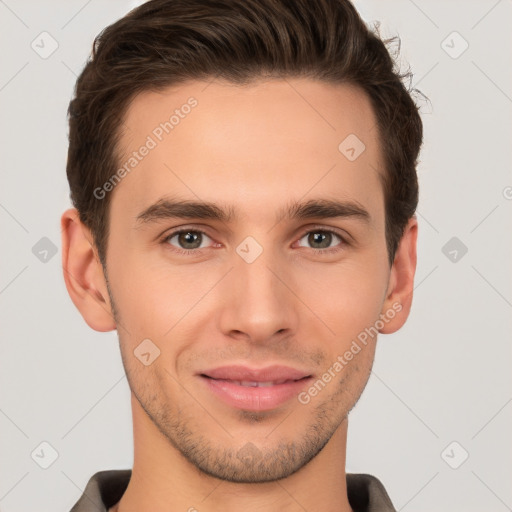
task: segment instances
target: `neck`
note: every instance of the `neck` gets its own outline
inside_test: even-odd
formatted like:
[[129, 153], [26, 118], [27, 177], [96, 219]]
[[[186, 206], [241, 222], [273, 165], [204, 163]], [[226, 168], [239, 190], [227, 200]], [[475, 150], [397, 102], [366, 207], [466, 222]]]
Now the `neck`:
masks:
[[317, 456], [295, 473], [278, 481], [252, 484], [236, 483], [220, 480], [203, 473], [182, 456], [157, 429], [132, 395], [134, 438], [134, 461], [131, 479], [121, 501], [108, 512], [134, 512], [138, 510], [158, 510], [163, 512], [180, 510], [190, 512], [212, 512], [220, 510], [231, 512], [242, 510], [249, 512], [265, 510], [271, 512], [302, 512], [306, 510], [322, 510], [326, 512], [352, 512], [347, 495], [345, 467], [347, 430], [347, 418], [343, 421], [329, 441]]

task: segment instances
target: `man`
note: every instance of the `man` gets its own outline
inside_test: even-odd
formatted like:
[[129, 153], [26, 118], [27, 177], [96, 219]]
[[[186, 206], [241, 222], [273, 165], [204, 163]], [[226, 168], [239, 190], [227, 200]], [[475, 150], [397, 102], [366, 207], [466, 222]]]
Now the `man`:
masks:
[[422, 140], [422, 125], [416, 106], [395, 71], [385, 44], [366, 28], [353, 6], [345, 0], [294, 0], [194, 1], [154, 0], [142, 5], [100, 33], [91, 58], [78, 80], [70, 110], [70, 141], [67, 170], [74, 207], [62, 215], [64, 276], [69, 295], [89, 326], [98, 331], [118, 330], [121, 354], [131, 391], [134, 441], [133, 470], [96, 472], [72, 511], [317, 511], [395, 511], [382, 483], [373, 475], [345, 474], [347, 417], [363, 391], [371, 371], [378, 333], [393, 333], [403, 325], [410, 311], [416, 260], [418, 186], [415, 167]]

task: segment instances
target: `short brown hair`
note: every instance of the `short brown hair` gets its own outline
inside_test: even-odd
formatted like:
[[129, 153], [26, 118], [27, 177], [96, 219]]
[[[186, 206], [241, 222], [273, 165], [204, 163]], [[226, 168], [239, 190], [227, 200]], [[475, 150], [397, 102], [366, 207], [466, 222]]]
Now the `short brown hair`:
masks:
[[344, 83], [356, 85], [368, 95], [376, 116], [385, 169], [380, 173], [385, 201], [387, 251], [391, 265], [408, 220], [414, 215], [418, 201], [417, 159], [422, 142], [422, 123], [417, 107], [403, 79], [412, 77], [410, 71], [401, 75], [386, 46], [394, 39], [383, 41], [378, 34], [369, 29], [348, 0], [150, 0], [103, 30], [95, 39], [91, 56], [76, 83], [75, 96], [69, 104], [69, 144], [67, 170], [71, 200], [83, 223], [91, 230], [100, 260], [105, 268], [109, 225], [110, 193], [100, 201], [93, 192], [112, 177], [119, 166], [118, 149], [122, 120], [131, 100], [140, 92], [161, 89], [187, 80], [217, 78], [241, 85], [266, 78], [303, 77], [331, 83]]

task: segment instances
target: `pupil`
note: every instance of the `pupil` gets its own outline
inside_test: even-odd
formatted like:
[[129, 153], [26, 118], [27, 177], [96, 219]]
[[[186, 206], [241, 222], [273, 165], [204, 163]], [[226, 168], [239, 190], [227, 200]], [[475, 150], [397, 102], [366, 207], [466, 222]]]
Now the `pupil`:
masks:
[[[199, 235], [192, 232], [187, 232], [185, 233], [181, 233], [180, 236], [180, 244], [184, 245], [187, 248], [195, 248], [199, 247], [200, 243], [201, 242], [198, 243]], [[192, 246], [194, 247], [190, 247], [190, 244], [194, 245]]]
[[310, 243], [313, 244], [319, 244], [322, 246], [319, 248], [325, 248], [329, 247], [331, 239], [331, 234], [329, 233], [318, 233], [318, 232], [310, 235]]
[[[321, 233], [317, 232], [310, 234], [309, 239], [310, 243], [315, 244], [320, 244], [320, 248], [324, 248], [329, 247], [331, 240], [331, 233]], [[187, 248], [196, 248], [200, 246], [200, 241], [198, 244], [199, 237], [197, 233], [190, 232], [180, 233], [180, 243], [184, 242], [183, 245], [188, 246]], [[190, 244], [194, 246], [190, 247]]]

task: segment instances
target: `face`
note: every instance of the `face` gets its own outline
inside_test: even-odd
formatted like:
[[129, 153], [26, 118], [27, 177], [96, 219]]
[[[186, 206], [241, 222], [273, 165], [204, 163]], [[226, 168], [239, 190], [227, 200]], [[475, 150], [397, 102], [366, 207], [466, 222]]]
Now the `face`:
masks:
[[192, 82], [157, 93], [144, 93], [135, 98], [127, 112], [119, 157], [126, 171], [111, 192], [111, 213], [107, 260], [108, 288], [118, 328], [122, 358], [131, 390], [140, 407], [133, 414], [146, 414], [171, 445], [203, 472], [229, 481], [258, 482], [283, 478], [298, 470], [319, 453], [340, 427], [366, 385], [373, 361], [376, 336], [361, 335], [389, 314], [386, 299], [390, 275], [386, 249], [384, 198], [379, 175], [382, 163], [375, 118], [368, 98], [358, 89], [344, 85], [333, 86], [307, 80], [272, 81], [242, 85]]

